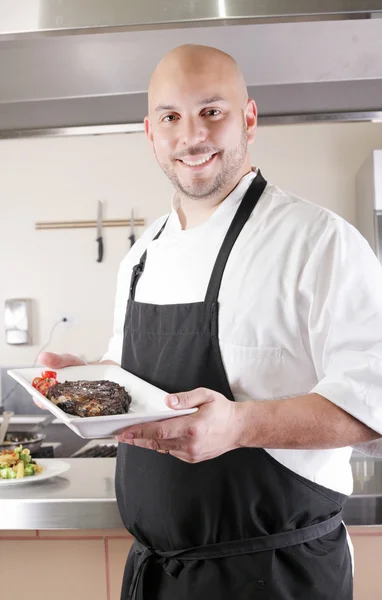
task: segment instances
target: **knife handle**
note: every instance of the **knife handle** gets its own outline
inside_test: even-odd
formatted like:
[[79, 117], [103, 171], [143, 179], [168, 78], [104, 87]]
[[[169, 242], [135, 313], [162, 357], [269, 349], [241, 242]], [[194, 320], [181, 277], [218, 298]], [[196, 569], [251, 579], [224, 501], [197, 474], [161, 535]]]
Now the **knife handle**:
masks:
[[103, 240], [102, 236], [98, 238], [97, 237], [98, 249], [98, 255], [97, 262], [102, 262], [103, 256]]

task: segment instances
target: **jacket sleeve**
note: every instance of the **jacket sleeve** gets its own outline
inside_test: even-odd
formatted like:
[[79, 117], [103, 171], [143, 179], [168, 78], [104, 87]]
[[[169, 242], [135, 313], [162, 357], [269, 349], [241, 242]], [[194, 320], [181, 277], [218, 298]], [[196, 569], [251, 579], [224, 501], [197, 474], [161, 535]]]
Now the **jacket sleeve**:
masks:
[[318, 382], [310, 392], [320, 394], [374, 430], [382, 435], [382, 267], [367, 242], [355, 228], [337, 216], [333, 215], [328, 218], [324, 233], [313, 249], [301, 275], [301, 293], [304, 298], [308, 323], [308, 337]]

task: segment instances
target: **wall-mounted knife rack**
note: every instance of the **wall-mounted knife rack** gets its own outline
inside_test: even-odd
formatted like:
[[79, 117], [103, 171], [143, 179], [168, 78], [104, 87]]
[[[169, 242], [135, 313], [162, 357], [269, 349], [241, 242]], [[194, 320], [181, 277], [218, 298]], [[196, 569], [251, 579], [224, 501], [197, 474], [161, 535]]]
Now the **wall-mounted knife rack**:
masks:
[[[70, 221], [48, 222], [37, 222], [35, 225], [35, 229], [39, 230], [46, 229], [62, 229], [93, 228], [97, 228], [97, 221]], [[131, 219], [115, 219], [113, 220], [104, 220], [102, 223], [102, 227], [129, 227], [131, 223]], [[142, 218], [134, 219], [134, 226], [140, 227], [145, 225], [145, 220]]]

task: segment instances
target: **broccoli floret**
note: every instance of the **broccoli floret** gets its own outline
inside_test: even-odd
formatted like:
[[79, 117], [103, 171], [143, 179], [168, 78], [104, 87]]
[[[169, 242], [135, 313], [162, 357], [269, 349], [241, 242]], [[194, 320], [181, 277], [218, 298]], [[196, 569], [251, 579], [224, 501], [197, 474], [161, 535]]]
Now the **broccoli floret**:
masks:
[[30, 454], [22, 452], [20, 455], [20, 459], [24, 461], [25, 466], [31, 462], [31, 458]]
[[24, 471], [24, 475], [27, 476], [31, 476], [35, 474], [35, 469], [33, 465], [29, 464], [30, 465], [25, 465]]
[[16, 478], [16, 473], [12, 470], [14, 469], [7, 467], [9, 468], [4, 468], [0, 470], [0, 477], [4, 479], [11, 479]]

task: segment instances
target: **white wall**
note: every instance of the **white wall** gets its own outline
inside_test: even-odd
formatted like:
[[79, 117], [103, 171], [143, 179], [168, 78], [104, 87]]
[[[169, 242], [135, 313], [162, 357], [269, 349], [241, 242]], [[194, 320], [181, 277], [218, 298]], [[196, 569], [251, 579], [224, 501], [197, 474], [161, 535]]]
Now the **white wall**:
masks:
[[29, 30], [33, 30], [38, 26], [39, 20], [39, 16], [40, 4], [39, 0], [0, 0], [0, 29], [1, 33], [11, 33], [15, 31], [19, 31], [21, 27], [23, 31]]
[[260, 165], [264, 174], [273, 182], [282, 187], [336, 212], [355, 225], [355, 175], [363, 162], [373, 149], [382, 148], [382, 123], [351, 123], [347, 124], [327, 124], [260, 128], [257, 143], [253, 148], [253, 156]]
[[[34, 299], [35, 323], [34, 346], [10, 346], [5, 343], [4, 336], [0, 336], [0, 365], [30, 365], [38, 350], [47, 339], [52, 325], [62, 316], [75, 318], [77, 325], [59, 325], [48, 349], [83, 354], [90, 360], [99, 358], [105, 349], [112, 330], [113, 304], [118, 265], [128, 247], [128, 229], [104, 229], [105, 254], [103, 263], [97, 264], [96, 230], [91, 229], [35, 231], [35, 221], [82, 220], [95, 219], [98, 198], [104, 200], [105, 218], [129, 218], [131, 207], [149, 223], [168, 210], [172, 187], [155, 163], [143, 134], [0, 141], [0, 251], [0, 319], [5, 298], [28, 297]], [[274, 183], [335, 211], [353, 223], [355, 216], [355, 173], [373, 148], [382, 148], [382, 124], [335, 124], [273, 127], [259, 128], [256, 144], [251, 149], [253, 164], [260, 166], [265, 177]]]

